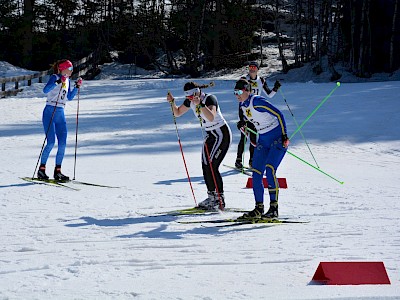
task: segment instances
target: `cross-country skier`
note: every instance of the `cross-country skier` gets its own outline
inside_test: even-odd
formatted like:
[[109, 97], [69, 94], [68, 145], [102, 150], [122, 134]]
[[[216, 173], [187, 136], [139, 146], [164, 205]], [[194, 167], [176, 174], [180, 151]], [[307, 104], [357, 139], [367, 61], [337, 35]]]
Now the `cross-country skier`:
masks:
[[222, 210], [225, 206], [224, 190], [222, 177], [219, 171], [219, 167], [229, 148], [232, 138], [231, 131], [221, 112], [216, 95], [210, 94], [206, 94], [201, 90], [209, 85], [201, 86], [194, 82], [189, 82], [184, 85], [185, 99], [183, 103], [178, 107], [172, 94], [168, 92], [167, 99], [172, 105], [174, 115], [178, 117], [184, 114], [190, 109], [194, 112], [195, 116], [199, 118], [201, 125], [205, 129], [206, 133], [204, 140], [202, 152], [202, 167], [204, 179], [208, 190], [208, 198], [198, 204], [198, 207], [209, 210], [216, 210], [219, 206]]
[[[279, 216], [278, 211], [278, 205], [279, 185], [276, 175], [277, 169], [283, 158], [287, 150], [289, 143], [284, 116], [279, 110], [267, 101], [264, 97], [251, 94], [251, 83], [245, 79], [241, 79], [236, 82], [234, 89], [234, 93], [239, 102], [239, 108], [241, 109], [246, 120], [254, 124], [258, 133], [257, 145], [254, 152], [252, 169], [253, 183], [253, 191], [255, 199], [255, 209], [245, 214], [241, 217], [242, 219], [267, 217], [265, 218], [276, 218]], [[268, 211], [264, 215], [264, 188], [262, 179], [265, 172], [266, 174], [270, 199], [270, 206]]]
[[57, 136], [58, 148], [56, 156], [54, 174], [54, 179], [58, 181], [68, 181], [69, 177], [61, 173], [61, 167], [65, 152], [67, 137], [67, 127], [64, 113], [64, 109], [67, 100], [72, 100], [75, 96], [82, 83], [82, 78], [77, 79], [73, 88], [71, 88], [71, 82], [69, 78], [72, 74], [73, 70], [73, 64], [68, 60], [64, 59], [56, 62], [53, 66], [53, 75], [51, 75], [43, 91], [47, 96], [46, 105], [43, 111], [42, 120], [44, 131], [46, 135], [47, 143], [43, 151], [41, 158], [41, 164], [37, 174], [39, 179], [46, 179], [50, 178], [46, 174], [46, 164], [51, 151], [55, 143], [55, 139]]
[[[268, 87], [266, 80], [262, 77], [258, 75], [259, 65], [257, 61], [253, 61], [249, 63], [249, 69], [248, 74], [240, 77], [246, 79], [250, 83], [251, 93], [255, 95], [261, 95], [263, 91], [268, 98], [272, 98], [276, 93], [281, 85], [279, 81], [276, 81], [272, 90]], [[240, 169], [243, 168], [242, 158], [245, 146], [246, 135], [245, 129], [246, 127], [255, 132], [256, 132], [256, 128], [254, 126], [251, 122], [246, 122], [241, 109], [239, 107], [239, 120], [237, 123], [237, 128], [242, 132], [240, 140], [238, 145], [237, 152], [237, 156], [235, 166]], [[249, 167], [251, 167], [253, 158], [254, 150], [254, 146], [256, 143], [256, 136], [254, 133], [248, 132], [250, 139], [250, 143], [249, 150], [250, 152]]]

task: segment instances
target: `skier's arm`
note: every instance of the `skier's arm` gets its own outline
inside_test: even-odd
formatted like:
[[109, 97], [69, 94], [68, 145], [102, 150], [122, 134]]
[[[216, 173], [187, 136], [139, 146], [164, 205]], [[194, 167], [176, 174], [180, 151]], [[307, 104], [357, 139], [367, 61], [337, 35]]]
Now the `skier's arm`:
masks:
[[73, 100], [73, 99], [76, 95], [78, 91], [78, 88], [74, 87], [73, 89], [68, 91], [67, 98], [69, 101]]
[[261, 80], [263, 84], [263, 90], [266, 95], [268, 98], [272, 98], [274, 95], [275, 97], [276, 91], [269, 89], [268, 85], [265, 79], [263, 78], [261, 78]]
[[49, 79], [45, 87], [43, 88], [43, 92], [47, 94], [49, 92], [55, 88], [59, 83], [56, 81], [60, 80], [60, 77], [58, 75], [54, 74], [52, 74]]
[[[74, 87], [71, 91], [71, 89], [68, 91], [67, 98], [69, 101], [73, 100], [73, 99], [76, 95], [78, 92], [80, 87], [81, 87], [83, 79], [80, 77], [78, 78], [77, 78], [75, 82]], [[71, 85], [71, 81], [69, 81], [70, 83], [70, 87]]]
[[238, 110], [239, 121], [246, 121], [245, 117], [244, 116], [243, 111], [240, 105], [239, 106], [239, 112]]
[[246, 125], [246, 120], [244, 116], [243, 111], [240, 105], [239, 106], [239, 112], [238, 110], [239, 121], [237, 123], [237, 127], [239, 131], [243, 131], [242, 130]]
[[167, 101], [170, 103], [175, 117], [178, 117], [182, 115], [188, 111], [190, 106], [191, 105], [187, 106], [185, 104], [185, 102], [178, 107], [175, 102], [175, 98], [173, 96], [170, 92], [168, 92], [167, 97]]

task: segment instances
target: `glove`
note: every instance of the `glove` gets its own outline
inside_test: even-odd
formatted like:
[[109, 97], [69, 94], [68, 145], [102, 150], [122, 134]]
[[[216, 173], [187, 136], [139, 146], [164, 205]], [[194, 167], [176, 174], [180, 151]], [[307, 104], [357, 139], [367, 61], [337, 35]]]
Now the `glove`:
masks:
[[284, 148], [288, 148], [288, 147], [290, 143], [290, 141], [287, 135], [288, 134], [283, 134], [282, 137], [282, 145]]
[[277, 92], [280, 87], [281, 87], [281, 83], [278, 81], [280, 80], [276, 80], [274, 84], [273, 91]]
[[246, 126], [246, 122], [242, 120], [240, 120], [237, 122], [237, 126], [238, 130], [241, 130], [241, 128]]
[[171, 104], [173, 104], [175, 100], [173, 96], [170, 92], [171, 91], [168, 91], [167, 96], [167, 101]]
[[76, 88], [80, 88], [82, 84], [82, 80], [83, 81], [81, 77], [79, 77], [75, 82], [75, 86]]

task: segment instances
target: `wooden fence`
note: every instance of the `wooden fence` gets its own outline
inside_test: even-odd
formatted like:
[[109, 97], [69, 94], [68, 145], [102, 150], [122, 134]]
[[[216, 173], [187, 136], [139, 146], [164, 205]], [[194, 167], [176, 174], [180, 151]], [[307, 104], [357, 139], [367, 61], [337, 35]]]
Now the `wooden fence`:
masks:
[[[10, 77], [4, 77], [0, 78], [1, 88], [0, 97], [3, 98], [9, 96], [15, 95], [19, 92], [23, 90], [20, 87], [20, 83], [23, 82], [27, 81], [27, 85], [29, 86], [32, 84], [32, 80], [36, 78], [38, 78], [38, 82], [42, 82], [44, 76], [48, 75], [49, 71], [44, 71], [36, 73], [29, 75], [25, 75]], [[7, 83], [11, 83], [14, 82], [14, 89], [6, 90], [6, 85]]]
[[[51, 70], [45, 70], [47, 71], [38, 72], [33, 74], [9, 77], [1, 77], [0, 80], [1, 85], [0, 98], [4, 98], [9, 96], [13, 96], [22, 91], [23, 89], [20, 87], [25, 85], [30, 86], [32, 85], [34, 79], [38, 79], [37, 83], [42, 83], [45, 76], [52, 74]], [[73, 63], [74, 67], [74, 73], [72, 74], [72, 78], [75, 79], [79, 77], [84, 77], [84, 76], [97, 70], [98, 64], [100, 60], [100, 56], [99, 51], [95, 51], [83, 58]], [[13, 88], [7, 89], [7, 83], [14, 83]]]

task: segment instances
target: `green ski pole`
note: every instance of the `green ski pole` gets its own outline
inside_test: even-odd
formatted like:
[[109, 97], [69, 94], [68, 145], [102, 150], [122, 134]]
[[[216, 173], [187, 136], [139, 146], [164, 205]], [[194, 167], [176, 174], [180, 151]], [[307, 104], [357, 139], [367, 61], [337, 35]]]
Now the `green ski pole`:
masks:
[[288, 153], [294, 157], [301, 161], [307, 165], [311, 167], [325, 175], [341, 184], [344, 184], [344, 182], [339, 180], [335, 178], [329, 174], [321, 170], [321, 169], [314, 166], [303, 159], [301, 158], [289, 151], [286, 152]]
[[[340, 184], [344, 184], [344, 182], [339, 180], [335, 178], [329, 174], [325, 172], [318, 167], [316, 167], [303, 159], [289, 151], [286, 152], [288, 153], [302, 162], [311, 167], [315, 169], [323, 174], [340, 183]], [[247, 129], [251, 132], [256, 134], [256, 132], [250, 129]]]
[[[279, 90], [285, 102], [294, 121], [296, 126], [299, 127], [299, 125], [292, 111], [289, 106], [285, 96], [282, 90], [282, 88], [279, 89]], [[311, 155], [314, 160], [314, 161], [318, 168], [319, 168], [319, 166], [314, 156], [304, 135], [300, 129], [299, 131]]]
[[340, 85], [340, 82], [338, 82], [337, 81], [336, 86], [321, 102], [310, 114], [302, 123], [290, 137], [289, 139], [291, 140], [301, 129], [306, 123], [316, 112], [329, 98], [333, 93]]

